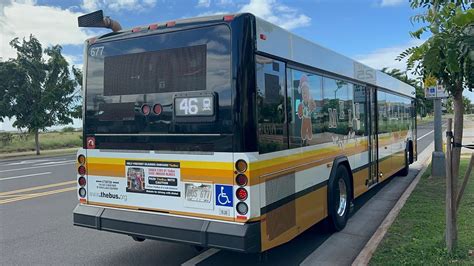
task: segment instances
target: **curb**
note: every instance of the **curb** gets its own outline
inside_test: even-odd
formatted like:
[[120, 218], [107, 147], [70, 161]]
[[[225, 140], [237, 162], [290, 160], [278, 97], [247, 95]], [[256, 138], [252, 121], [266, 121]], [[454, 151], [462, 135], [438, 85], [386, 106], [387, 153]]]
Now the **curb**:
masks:
[[354, 261], [351, 266], [368, 265], [374, 253], [392, 224], [405, 204], [407, 200], [416, 187], [421, 177], [426, 171], [428, 166], [431, 161], [431, 155], [433, 148], [433, 142], [429, 146], [429, 156], [427, 156], [421, 164], [421, 169], [405, 191], [401, 196], [394, 206], [390, 211], [361, 251]]

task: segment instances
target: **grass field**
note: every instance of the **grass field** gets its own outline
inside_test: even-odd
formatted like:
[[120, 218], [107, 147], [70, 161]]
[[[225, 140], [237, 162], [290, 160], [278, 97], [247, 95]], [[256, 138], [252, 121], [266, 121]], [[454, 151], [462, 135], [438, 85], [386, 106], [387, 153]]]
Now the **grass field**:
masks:
[[[82, 132], [49, 132], [45, 133], [40, 133], [39, 137], [40, 147], [41, 150], [49, 150], [67, 148], [77, 147], [81, 146], [82, 142], [81, 136]], [[23, 136], [21, 139], [20, 134], [13, 134], [11, 142], [5, 143], [0, 143], [0, 154], [5, 153], [35, 151], [35, 146], [34, 135], [30, 135], [27, 137]]]
[[[458, 217], [458, 246], [454, 254], [449, 254], [445, 248], [444, 236], [445, 222], [445, 179], [430, 178], [429, 170], [427, 170], [398, 216], [388, 231], [383, 241], [374, 254], [370, 263], [372, 265], [397, 265], [401, 264], [418, 265], [444, 265], [448, 264], [465, 265], [474, 265], [474, 256], [469, 256], [469, 251], [474, 249], [474, 177], [470, 179], [460, 205]], [[470, 159], [461, 159], [461, 180], [466, 170]]]

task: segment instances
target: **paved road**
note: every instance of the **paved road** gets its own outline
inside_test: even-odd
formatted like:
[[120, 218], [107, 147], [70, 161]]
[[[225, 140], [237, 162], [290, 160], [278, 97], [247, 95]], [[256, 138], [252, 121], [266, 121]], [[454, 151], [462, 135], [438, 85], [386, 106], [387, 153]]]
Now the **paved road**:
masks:
[[[157, 241], [136, 242], [127, 236], [92, 230], [72, 226], [72, 211], [77, 203], [75, 188], [75, 155], [71, 155], [27, 160], [17, 159], [0, 161], [0, 265], [49, 264], [57, 265], [72, 264], [104, 264], [179, 265], [186, 262], [200, 262], [199, 265], [224, 264], [254, 264], [259, 262], [259, 256], [222, 251], [210, 250], [199, 252], [192, 247], [180, 244]], [[324, 228], [324, 224], [320, 223], [314, 226], [291, 242], [269, 251], [265, 265], [295, 265], [301, 263], [316, 250], [331, 236]], [[418, 152], [423, 151], [433, 139], [433, 123], [427, 123], [418, 127]], [[381, 186], [375, 190], [368, 193], [356, 202], [356, 210], [380, 190]]]

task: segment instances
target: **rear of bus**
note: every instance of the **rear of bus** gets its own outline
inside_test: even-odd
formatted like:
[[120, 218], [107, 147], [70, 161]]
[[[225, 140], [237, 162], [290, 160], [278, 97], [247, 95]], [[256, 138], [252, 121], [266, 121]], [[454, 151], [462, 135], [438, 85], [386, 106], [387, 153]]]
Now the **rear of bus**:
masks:
[[253, 69], [243, 67], [246, 57], [253, 58], [253, 52], [243, 40], [252, 34], [250, 15], [217, 17], [207, 20], [191, 20], [157, 24], [109, 34], [88, 40], [85, 47], [84, 96], [84, 123], [83, 148], [78, 151], [77, 175], [79, 204], [74, 211], [74, 225], [129, 235], [137, 239], [152, 239], [176, 241], [194, 245], [209, 246], [247, 252], [260, 252], [260, 224], [249, 222], [255, 211], [250, 208], [251, 196], [247, 174], [247, 158], [241, 157], [236, 153], [249, 143], [255, 143], [255, 138], [244, 139], [246, 131], [255, 132], [255, 128], [245, 127], [242, 121], [252, 116], [241, 109], [245, 93], [238, 93], [236, 88], [246, 88]]

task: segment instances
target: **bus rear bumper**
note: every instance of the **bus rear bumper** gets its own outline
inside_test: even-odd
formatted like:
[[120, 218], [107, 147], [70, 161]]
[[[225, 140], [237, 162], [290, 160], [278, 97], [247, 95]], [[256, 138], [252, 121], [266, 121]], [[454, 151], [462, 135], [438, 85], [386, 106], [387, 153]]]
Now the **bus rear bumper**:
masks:
[[205, 220], [151, 213], [107, 208], [78, 204], [73, 212], [73, 221], [74, 225], [149, 239], [163, 240], [184, 243], [206, 247], [213, 247], [217, 248], [250, 253], [260, 252], [261, 248], [260, 235], [260, 222], [242, 224]]

